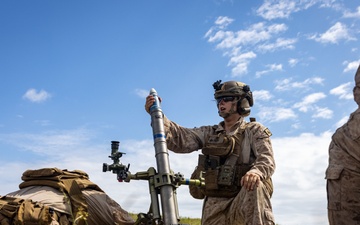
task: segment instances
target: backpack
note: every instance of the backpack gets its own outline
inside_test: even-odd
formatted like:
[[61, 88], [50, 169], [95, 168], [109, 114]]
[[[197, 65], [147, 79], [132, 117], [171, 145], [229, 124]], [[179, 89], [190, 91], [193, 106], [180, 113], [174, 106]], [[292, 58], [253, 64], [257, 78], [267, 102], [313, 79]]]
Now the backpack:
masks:
[[34, 202], [29, 199], [24, 199], [6, 196], [2, 196], [0, 199], [0, 225], [12, 225], [10, 224], [18, 225], [50, 225], [53, 220], [53, 213], [54, 213], [53, 209], [47, 206], [40, 203]]

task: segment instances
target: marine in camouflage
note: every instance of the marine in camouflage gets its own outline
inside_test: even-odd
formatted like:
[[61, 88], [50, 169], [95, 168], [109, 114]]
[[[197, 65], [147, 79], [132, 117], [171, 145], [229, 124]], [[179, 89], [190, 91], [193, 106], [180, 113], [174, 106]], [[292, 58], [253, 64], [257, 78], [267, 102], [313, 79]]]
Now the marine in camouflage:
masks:
[[[271, 133], [268, 129], [258, 122], [253, 122], [250, 130], [251, 134], [251, 138], [250, 142], [254, 143], [253, 150], [256, 157], [250, 170], [261, 177], [260, 185], [252, 191], [242, 188], [236, 197], [231, 198], [205, 197], [203, 208], [202, 221], [202, 225], [227, 225], [256, 224], [262, 224], [271, 225], [275, 224], [270, 200], [272, 191], [272, 185], [268, 185], [265, 181], [270, 179], [275, 169], [275, 165], [270, 137]], [[206, 136], [225, 132], [222, 121], [214, 131], [213, 126], [203, 126], [191, 129], [180, 126], [174, 122], [171, 121], [164, 115], [164, 125], [166, 133], [167, 146], [171, 150], [177, 153], [189, 153], [201, 149], [204, 147]], [[234, 126], [238, 128], [244, 126], [245, 122], [244, 117], [240, 117], [240, 119]], [[234, 129], [233, 133], [234, 135], [241, 129]]]
[[[271, 177], [276, 169], [270, 137], [272, 133], [263, 125], [250, 119], [251, 122], [246, 122], [245, 117], [250, 115], [251, 109], [254, 103], [250, 87], [242, 82], [228, 81], [223, 83], [219, 80], [213, 83], [215, 99], [219, 116], [224, 120], [216, 125], [203, 126], [192, 128], [185, 128], [170, 120], [164, 115], [163, 119], [167, 145], [168, 150], [178, 153], [188, 153], [200, 150], [199, 163], [192, 176], [197, 174], [199, 169], [204, 172], [205, 188], [195, 192], [190, 186], [190, 194], [195, 198], [204, 200], [201, 224], [206, 225], [264, 225], [275, 225], [270, 199], [273, 191]], [[145, 109], [148, 113], [155, 100], [150, 94], [146, 99]]]
[[[351, 114], [348, 121], [342, 126], [336, 130], [332, 137], [332, 140], [329, 147], [329, 164], [326, 171], [327, 187], [328, 213], [329, 225], [353, 225], [360, 224], [360, 190], [359, 192], [360, 183], [360, 108], [359, 108]], [[355, 86], [353, 90], [355, 102], [360, 106], [360, 65], [355, 76]]]

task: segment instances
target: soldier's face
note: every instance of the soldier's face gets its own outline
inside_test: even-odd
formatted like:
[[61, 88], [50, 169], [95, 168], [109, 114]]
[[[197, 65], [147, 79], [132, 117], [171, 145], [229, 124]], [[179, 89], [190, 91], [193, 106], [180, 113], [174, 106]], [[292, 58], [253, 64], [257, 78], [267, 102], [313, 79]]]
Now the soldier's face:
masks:
[[217, 104], [219, 116], [223, 117], [224, 119], [234, 114], [238, 114], [237, 111], [237, 103], [238, 99], [235, 97], [225, 97], [222, 99], [217, 99], [218, 104]]
[[229, 112], [230, 109], [236, 98], [231, 96], [232, 97], [224, 97], [216, 99], [219, 112]]

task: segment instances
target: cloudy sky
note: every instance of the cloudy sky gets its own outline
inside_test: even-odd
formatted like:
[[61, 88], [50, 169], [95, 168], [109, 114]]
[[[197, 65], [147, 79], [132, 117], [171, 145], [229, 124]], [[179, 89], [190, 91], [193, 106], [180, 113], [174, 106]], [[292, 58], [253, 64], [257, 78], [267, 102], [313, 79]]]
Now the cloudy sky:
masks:
[[[18, 189], [24, 170], [51, 167], [73, 170], [81, 169], [125, 209], [135, 213], [147, 211], [150, 203], [146, 181], [132, 181], [128, 183], [117, 183], [115, 174], [102, 172], [102, 163], [111, 163], [109, 157], [111, 140], [120, 141], [120, 151], [127, 153], [121, 159], [122, 163], [129, 164], [131, 173], [141, 172], [156, 166], [150, 121], [150, 117], [144, 110], [145, 97], [153, 87], [163, 99], [162, 109], [170, 119], [186, 127], [217, 124], [221, 119], [217, 114], [212, 85], [217, 80], [237, 80], [249, 84], [254, 94], [255, 103], [251, 115], [271, 130], [277, 168], [273, 178], [275, 190], [272, 200], [276, 222], [281, 225], [293, 225], [297, 224], [318, 225], [327, 224], [326, 193], [324, 175], [328, 160], [328, 146], [335, 129], [342, 125], [357, 107], [352, 96], [355, 72], [360, 63], [360, 5], [359, 1], [331, 0], [262, 0], [251, 1], [227, 0], [166, 1], [69, 1], [0, 1], [0, 102], [0, 174], [2, 181], [0, 196]], [[180, 216], [201, 217], [201, 201], [192, 199], [186, 185], [177, 188]], [[188, 178], [196, 165], [198, 151], [187, 155], [170, 154], [170, 168]]]

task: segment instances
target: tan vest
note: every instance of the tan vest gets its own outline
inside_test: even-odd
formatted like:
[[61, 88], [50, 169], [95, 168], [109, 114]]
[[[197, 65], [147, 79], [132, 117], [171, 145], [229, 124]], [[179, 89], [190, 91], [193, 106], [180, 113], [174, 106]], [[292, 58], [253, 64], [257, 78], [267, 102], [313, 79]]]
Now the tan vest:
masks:
[[[249, 171], [252, 165], [251, 152], [250, 129], [243, 128], [234, 135], [226, 135], [221, 133], [217, 135], [211, 135], [206, 139], [204, 148], [202, 150], [202, 154], [199, 155], [198, 165], [192, 175], [192, 178], [200, 177], [201, 173], [205, 179], [205, 187], [203, 188], [189, 186], [190, 188], [190, 193], [194, 198], [201, 199], [206, 196], [215, 197], [235, 197], [241, 189], [240, 181], [242, 176], [248, 171]], [[213, 127], [216, 129], [217, 125]]]

